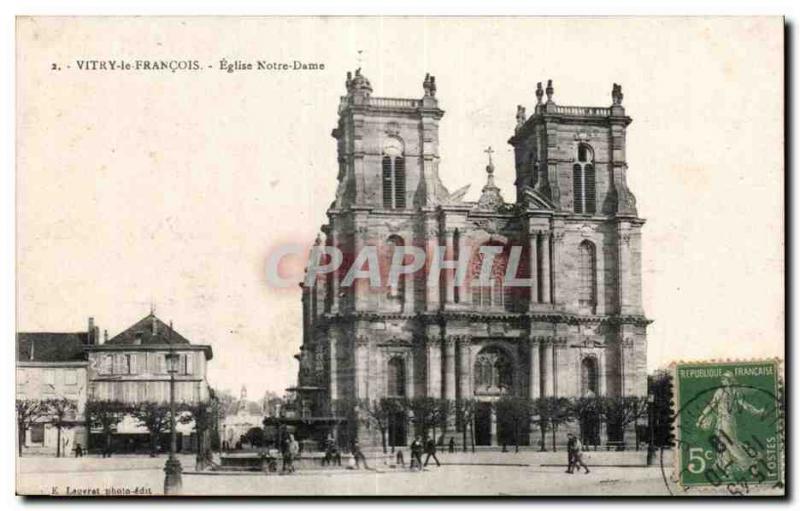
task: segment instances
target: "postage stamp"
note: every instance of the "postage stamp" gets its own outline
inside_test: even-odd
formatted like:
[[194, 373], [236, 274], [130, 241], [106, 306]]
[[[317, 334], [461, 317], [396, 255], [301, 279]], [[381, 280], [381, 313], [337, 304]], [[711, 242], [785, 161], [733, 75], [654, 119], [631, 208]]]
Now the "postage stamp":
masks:
[[675, 404], [676, 479], [684, 487], [721, 487], [734, 494], [747, 494], [753, 485], [781, 488], [783, 483], [783, 412], [779, 360], [683, 363], [674, 364]]

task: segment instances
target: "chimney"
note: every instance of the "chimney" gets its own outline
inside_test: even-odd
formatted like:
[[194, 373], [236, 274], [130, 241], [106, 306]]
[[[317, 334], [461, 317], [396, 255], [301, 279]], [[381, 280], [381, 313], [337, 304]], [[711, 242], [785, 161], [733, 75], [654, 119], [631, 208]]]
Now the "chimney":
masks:
[[88, 320], [87, 337], [87, 342], [89, 345], [93, 345], [97, 343], [96, 328], [94, 322], [94, 318], [89, 316]]
[[104, 343], [108, 341], [108, 332], [106, 328], [104, 331], [104, 337], [103, 341]]
[[155, 316], [156, 315], [151, 315], [151, 319], [152, 335], [155, 336], [157, 335], [157, 320]]

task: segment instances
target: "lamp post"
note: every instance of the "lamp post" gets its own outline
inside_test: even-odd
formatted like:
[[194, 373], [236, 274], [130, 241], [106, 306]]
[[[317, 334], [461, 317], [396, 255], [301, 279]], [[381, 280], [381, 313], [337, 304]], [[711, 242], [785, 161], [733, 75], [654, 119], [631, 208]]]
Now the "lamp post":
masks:
[[182, 468], [180, 463], [176, 456], [176, 445], [175, 390], [175, 375], [178, 370], [178, 363], [181, 357], [171, 349], [165, 357], [167, 364], [167, 369], [170, 376], [170, 451], [164, 469], [165, 474], [164, 491], [165, 495], [173, 495], [181, 493], [182, 485]]
[[655, 463], [654, 428], [655, 414], [655, 397], [653, 393], [648, 394], [648, 414], [649, 438], [647, 454], [647, 465], [650, 466]]

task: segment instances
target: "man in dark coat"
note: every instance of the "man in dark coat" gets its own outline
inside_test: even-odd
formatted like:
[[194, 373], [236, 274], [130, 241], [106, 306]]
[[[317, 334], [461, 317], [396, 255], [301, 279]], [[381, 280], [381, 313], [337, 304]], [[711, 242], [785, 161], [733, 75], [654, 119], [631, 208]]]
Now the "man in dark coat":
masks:
[[423, 466], [426, 466], [432, 456], [435, 461], [436, 461], [437, 467], [441, 465], [436, 455], [436, 444], [435, 439], [431, 436], [429, 436], [426, 442], [425, 447], [425, 451], [427, 455]]
[[363, 462], [365, 469], [369, 469], [366, 458], [361, 450], [360, 445], [358, 440], [354, 440], [352, 452], [357, 470], [360, 468], [360, 462]]
[[421, 471], [423, 468], [421, 457], [423, 451], [423, 447], [420, 435], [416, 437], [410, 446], [411, 452], [410, 469], [414, 469], [415, 465]]

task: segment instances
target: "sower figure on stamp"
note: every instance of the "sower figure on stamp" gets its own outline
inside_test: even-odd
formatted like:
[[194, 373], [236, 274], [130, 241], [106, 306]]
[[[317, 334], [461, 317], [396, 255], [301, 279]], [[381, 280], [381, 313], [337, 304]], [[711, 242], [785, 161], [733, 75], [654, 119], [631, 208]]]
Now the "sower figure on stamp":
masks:
[[711, 399], [702, 411], [696, 423], [697, 428], [708, 431], [713, 431], [718, 440], [724, 443], [724, 448], [719, 451], [716, 462], [717, 466], [724, 472], [730, 467], [740, 471], [746, 471], [752, 462], [750, 457], [739, 441], [737, 419], [743, 411], [761, 418], [766, 410], [754, 406], [745, 399], [744, 391], [736, 386], [736, 381], [731, 371], [726, 371], [722, 375], [720, 380], [722, 384], [721, 388], [716, 389]]

